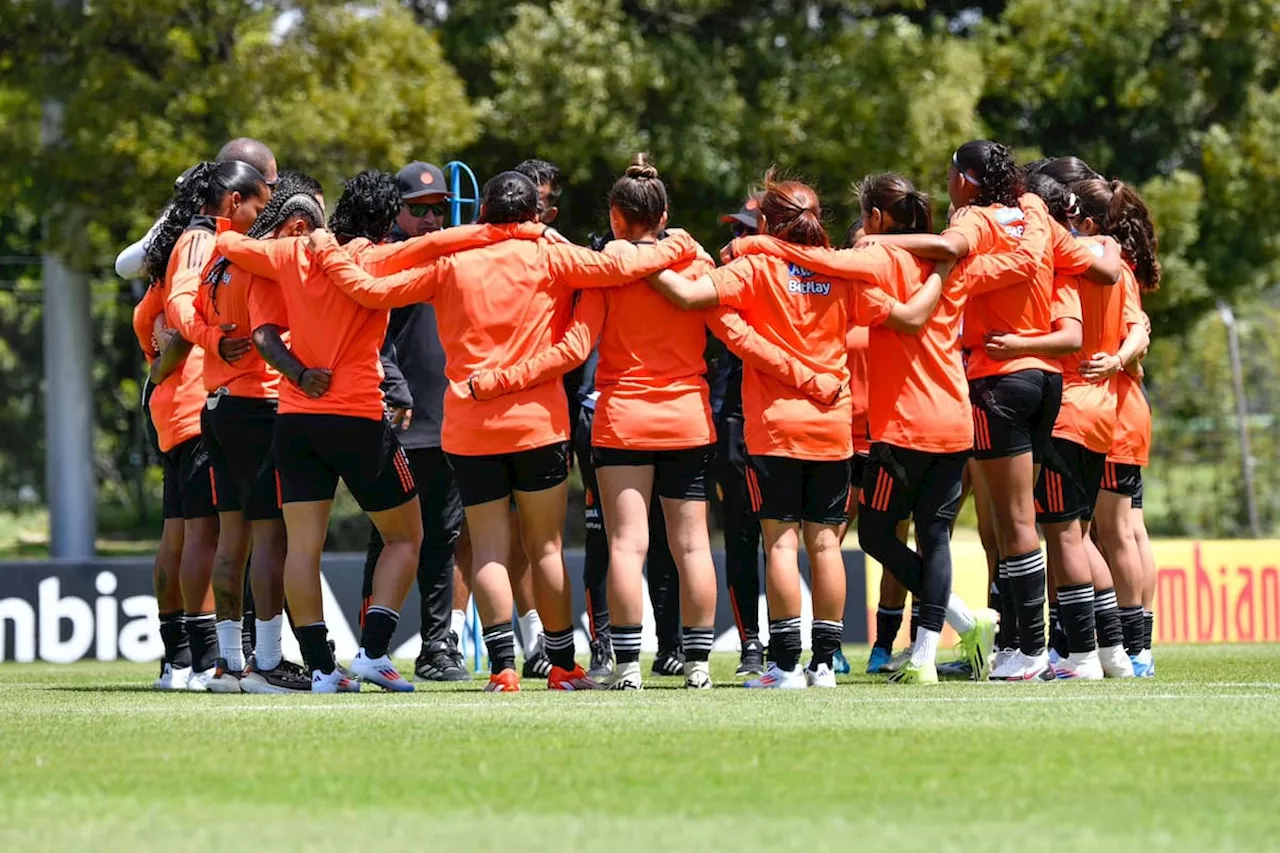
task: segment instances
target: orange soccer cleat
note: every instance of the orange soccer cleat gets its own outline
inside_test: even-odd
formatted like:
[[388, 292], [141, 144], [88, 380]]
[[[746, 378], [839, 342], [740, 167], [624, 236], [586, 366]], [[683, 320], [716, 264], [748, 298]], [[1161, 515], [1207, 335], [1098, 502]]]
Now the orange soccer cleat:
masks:
[[561, 667], [553, 666], [548, 677], [548, 689], [566, 691], [592, 690], [596, 688], [596, 682], [588, 676], [581, 666], [576, 664], [572, 670], [567, 670]]
[[513, 669], [507, 668], [496, 674], [492, 674], [488, 683], [484, 688], [484, 692], [517, 692], [521, 690], [519, 674]]

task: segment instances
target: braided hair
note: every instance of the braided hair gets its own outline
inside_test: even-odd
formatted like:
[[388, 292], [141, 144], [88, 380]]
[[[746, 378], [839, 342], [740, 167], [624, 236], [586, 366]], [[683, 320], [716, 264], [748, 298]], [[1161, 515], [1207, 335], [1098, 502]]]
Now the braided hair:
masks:
[[999, 204], [1009, 207], [1016, 207], [1023, 189], [1021, 173], [1017, 167], [1013, 154], [1006, 145], [988, 140], [973, 140], [960, 146], [953, 155], [953, 166], [963, 174], [967, 173], [976, 185], [978, 192], [974, 203], [983, 206]]
[[385, 239], [402, 205], [401, 197], [396, 176], [376, 170], [364, 170], [344, 184], [344, 190], [329, 221], [329, 227], [339, 244], [345, 244], [356, 238], [362, 237], [376, 243]]

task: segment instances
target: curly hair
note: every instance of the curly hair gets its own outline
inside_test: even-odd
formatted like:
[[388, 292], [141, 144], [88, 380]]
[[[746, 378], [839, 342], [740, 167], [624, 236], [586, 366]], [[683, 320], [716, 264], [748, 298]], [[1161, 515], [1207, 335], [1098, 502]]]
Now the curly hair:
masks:
[[[279, 180], [271, 199], [261, 212], [246, 236], [260, 239], [273, 234], [278, 228], [292, 217], [297, 216], [304, 218], [314, 230], [324, 224], [324, 209], [319, 200], [323, 193], [322, 185], [312, 177], [297, 171], [284, 171], [279, 174]], [[218, 286], [231, 264], [227, 258], [220, 258], [204, 279], [211, 287], [210, 296], [216, 306]]]
[[970, 174], [977, 183], [978, 194], [974, 203], [984, 206], [1000, 204], [1010, 207], [1016, 207], [1023, 188], [1021, 173], [1009, 148], [1002, 144], [988, 140], [973, 140], [960, 146], [953, 155], [953, 164], [957, 170]]
[[514, 170], [531, 179], [538, 188], [544, 185], [548, 186], [548, 204], [553, 207], [559, 202], [563, 189], [564, 181], [563, 176], [559, 168], [548, 161], [537, 159], [528, 159], [516, 166]]
[[329, 229], [341, 245], [361, 237], [377, 243], [385, 239], [402, 205], [401, 197], [396, 176], [376, 170], [364, 170], [345, 183], [343, 195], [339, 198], [329, 222]]
[[1045, 202], [1051, 216], [1061, 224], [1067, 225], [1069, 216], [1073, 213], [1078, 204], [1078, 200], [1066, 187], [1043, 172], [1031, 172], [1025, 177], [1026, 191], [1040, 197]]
[[1102, 179], [1090, 179], [1073, 184], [1070, 189], [1079, 199], [1079, 216], [1092, 219], [1099, 227], [1100, 232], [1114, 237], [1119, 244], [1125, 258], [1133, 268], [1135, 277], [1144, 291], [1155, 291], [1158, 287], [1163, 272], [1157, 256], [1158, 240], [1148, 207], [1136, 191], [1121, 181], [1106, 181]]
[[144, 261], [147, 274], [153, 284], [163, 280], [173, 248], [194, 217], [206, 209], [218, 206], [226, 195], [238, 191], [242, 196], [259, 197], [268, 190], [264, 177], [253, 165], [240, 161], [219, 162], [203, 162], [186, 172], [168, 204], [160, 225], [147, 248]]

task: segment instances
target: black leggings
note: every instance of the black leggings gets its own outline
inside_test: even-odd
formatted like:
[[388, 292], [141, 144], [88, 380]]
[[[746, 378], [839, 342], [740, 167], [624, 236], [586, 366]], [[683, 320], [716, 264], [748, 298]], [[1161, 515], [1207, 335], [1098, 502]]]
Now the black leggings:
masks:
[[[920, 606], [920, 625], [929, 630], [942, 631], [952, 583], [952, 566], [950, 548], [950, 527], [959, 507], [962, 474], [967, 460], [966, 454], [935, 454], [895, 447], [881, 443], [874, 446], [863, 479], [862, 504], [859, 509], [858, 534], [862, 549], [876, 559], [908, 589]], [[896, 527], [907, 516], [914, 520], [920, 553], [914, 552], [897, 538]]]

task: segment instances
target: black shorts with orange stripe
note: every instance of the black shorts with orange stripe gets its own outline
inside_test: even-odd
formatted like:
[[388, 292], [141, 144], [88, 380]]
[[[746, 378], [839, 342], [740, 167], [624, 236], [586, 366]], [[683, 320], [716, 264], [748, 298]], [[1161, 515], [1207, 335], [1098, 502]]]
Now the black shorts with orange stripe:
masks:
[[1102, 480], [1105, 455], [1088, 449], [1081, 444], [1059, 437], [1053, 437], [1034, 491], [1037, 523], [1062, 523], [1078, 520], [1091, 520]]
[[974, 457], [980, 460], [1006, 458], [1031, 452], [1034, 463], [1040, 464], [1048, 450], [1053, 427], [1061, 404], [1062, 392], [1062, 375], [1036, 369], [1029, 369], [1007, 374], [982, 377], [970, 381], [970, 397], [973, 410], [975, 433]]
[[969, 453], [941, 454], [915, 450], [878, 442], [873, 445], [863, 473], [859, 513], [884, 513], [895, 523], [912, 516], [921, 521], [939, 518], [950, 521], [955, 518], [960, 506], [963, 473], [969, 458]]
[[202, 417], [202, 432], [214, 473], [215, 501], [219, 512], [243, 512], [246, 521], [272, 520], [281, 518], [280, 493], [273, 449], [277, 404], [276, 400], [215, 394], [208, 398]]
[[463, 506], [467, 507], [504, 499], [514, 499], [514, 492], [538, 492], [558, 486], [568, 478], [570, 453], [570, 443], [558, 442], [550, 445], [502, 454], [474, 456], [445, 453], [454, 474]]
[[1142, 466], [1106, 461], [1101, 477], [1101, 489], [1134, 499], [1133, 505], [1140, 507], [1143, 489]]
[[333, 500], [339, 479], [344, 482], [363, 511], [379, 512], [400, 506], [417, 496], [417, 489], [408, 460], [391, 425], [387, 421], [338, 415], [290, 413], [278, 415], [275, 422], [274, 444], [282, 503]]
[[161, 454], [163, 477], [163, 496], [162, 500], [163, 518], [199, 519], [214, 516], [217, 512], [213, 497], [213, 475], [202, 437], [196, 436]]
[[778, 456], [749, 456], [746, 480], [752, 507], [759, 518], [792, 523], [801, 521], [836, 526], [848, 521], [848, 502], [850, 486], [850, 461], [810, 461]]

